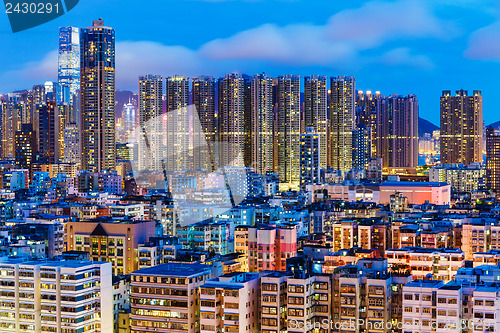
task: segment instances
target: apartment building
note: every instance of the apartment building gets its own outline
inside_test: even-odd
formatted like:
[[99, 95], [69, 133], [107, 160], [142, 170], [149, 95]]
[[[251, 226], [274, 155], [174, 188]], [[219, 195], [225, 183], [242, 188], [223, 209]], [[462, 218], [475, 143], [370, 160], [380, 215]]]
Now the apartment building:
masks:
[[114, 327], [114, 333], [124, 333], [119, 330], [119, 321], [120, 313], [130, 310], [130, 280], [127, 275], [126, 277], [113, 276], [113, 305]]
[[322, 273], [332, 274], [335, 272], [336, 268], [347, 265], [351, 264], [356, 265], [358, 260], [362, 259], [373, 258], [379, 258], [380, 254], [377, 249], [369, 250], [362, 249], [358, 248], [351, 248], [353, 249], [343, 250], [333, 253], [324, 256], [323, 262]]
[[273, 272], [269, 274], [262, 276], [260, 281], [261, 297], [261, 308], [260, 315], [261, 333], [287, 333], [287, 280], [289, 276], [284, 272]]
[[156, 266], [162, 264], [166, 263], [170, 260], [175, 260], [177, 256], [178, 252], [182, 247], [178, 242], [177, 238], [171, 237], [150, 237], [148, 242], [144, 244], [139, 245], [138, 249], [139, 257], [139, 269]]
[[139, 268], [139, 254], [138, 249], [140, 244], [143, 244], [155, 235], [155, 221], [127, 220], [119, 220], [99, 219], [99, 220], [80, 222], [68, 222], [67, 227], [67, 250], [85, 251], [89, 253], [91, 260], [98, 261], [108, 261], [112, 263], [114, 275], [120, 275], [129, 274]]
[[267, 270], [278, 271], [282, 271], [286, 270], [286, 260], [297, 256], [297, 229], [292, 226], [282, 225], [259, 225], [255, 227], [247, 226], [239, 226], [235, 228], [235, 251], [241, 253], [245, 254], [248, 264], [248, 271], [253, 272], [258, 272]]
[[45, 262], [33, 261], [7, 260], [0, 263], [0, 295], [2, 299], [0, 303], [0, 331], [5, 332], [62, 332], [69, 333], [88, 332], [113, 332], [113, 305], [111, 264], [103, 262], [77, 261], [49, 261]]
[[465, 266], [465, 256], [464, 252], [458, 249], [449, 248], [443, 249], [427, 249], [420, 247], [404, 247], [400, 249], [391, 249], [387, 250], [385, 256], [388, 260], [389, 266], [400, 265], [406, 266], [414, 277], [418, 279], [432, 279], [445, 281], [449, 281], [453, 280], [457, 272], [460, 268]]
[[222, 222], [213, 222], [206, 221], [186, 226], [177, 226], [176, 236], [179, 238], [179, 243], [186, 249], [205, 251], [213, 251], [218, 254], [225, 255], [229, 253], [229, 244], [231, 240], [230, 227], [228, 223]]
[[475, 267], [483, 265], [492, 265], [499, 266], [500, 260], [500, 250], [497, 250], [493, 249], [486, 252], [479, 252], [473, 253], [472, 257], [473, 266]]
[[333, 249], [335, 252], [356, 247], [369, 250], [370, 249], [377, 248], [383, 254], [387, 246], [389, 239], [389, 234], [390, 226], [377, 219], [368, 219], [360, 222], [356, 221], [344, 220], [332, 223]]
[[441, 281], [433, 280], [415, 280], [403, 286], [403, 304], [404, 310], [403, 315], [403, 332], [469, 332], [473, 333], [486, 332], [497, 332], [500, 328], [500, 322], [498, 321], [500, 288], [498, 284], [500, 280], [500, 269], [496, 266], [484, 266], [473, 268], [461, 268], [457, 274], [456, 280], [445, 284]]
[[477, 252], [486, 252], [492, 249], [500, 250], [500, 225], [496, 219], [492, 218], [466, 218], [462, 226], [462, 249], [464, 252], [467, 260], [473, 260], [473, 254]]
[[259, 312], [260, 310], [260, 273], [233, 272], [225, 275], [208, 280], [200, 288], [200, 313], [201, 333], [223, 332], [256, 333], [260, 332], [259, 324], [260, 320]]
[[416, 224], [408, 223], [405, 221], [394, 221], [391, 228], [392, 238], [392, 248], [401, 248], [407, 246], [415, 247], [420, 245], [420, 227]]
[[382, 332], [390, 332], [391, 328], [385, 324], [391, 321], [392, 278], [387, 272], [387, 259], [363, 259], [358, 261], [358, 265], [351, 265], [342, 267], [335, 273], [333, 294], [339, 293], [338, 299], [334, 300], [333, 305], [333, 315], [334, 327], [340, 327], [339, 332], [365, 332], [369, 333]]
[[180, 263], [167, 263], [157, 266], [143, 269], [133, 272], [131, 276], [131, 332], [138, 333], [152, 332], [159, 333], [174, 333], [187, 332], [200, 333], [200, 295], [199, 288], [209, 280], [220, 275], [222, 271], [222, 265], [207, 265], [192, 263], [188, 264]]

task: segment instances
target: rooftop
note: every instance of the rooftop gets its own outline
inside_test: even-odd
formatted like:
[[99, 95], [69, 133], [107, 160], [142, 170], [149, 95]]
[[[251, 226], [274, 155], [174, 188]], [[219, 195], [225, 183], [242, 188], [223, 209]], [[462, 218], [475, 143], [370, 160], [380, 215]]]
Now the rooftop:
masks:
[[156, 266], [142, 269], [131, 273], [134, 275], [150, 275], [154, 276], [179, 277], [189, 277], [195, 275], [204, 274], [209, 272], [212, 266], [202, 264], [194, 263], [167, 263], [160, 265]]

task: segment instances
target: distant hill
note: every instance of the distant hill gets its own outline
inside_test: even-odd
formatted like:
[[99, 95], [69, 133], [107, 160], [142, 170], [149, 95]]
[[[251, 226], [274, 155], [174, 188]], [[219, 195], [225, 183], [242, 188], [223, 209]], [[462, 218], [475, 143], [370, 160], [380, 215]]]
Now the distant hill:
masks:
[[500, 128], [500, 121], [496, 121], [498, 122], [495, 122], [487, 126], [488, 127], [490, 126], [497, 129]]
[[422, 137], [424, 133], [428, 133], [432, 134], [433, 131], [438, 130], [440, 128], [429, 121], [419, 117], [419, 137]]

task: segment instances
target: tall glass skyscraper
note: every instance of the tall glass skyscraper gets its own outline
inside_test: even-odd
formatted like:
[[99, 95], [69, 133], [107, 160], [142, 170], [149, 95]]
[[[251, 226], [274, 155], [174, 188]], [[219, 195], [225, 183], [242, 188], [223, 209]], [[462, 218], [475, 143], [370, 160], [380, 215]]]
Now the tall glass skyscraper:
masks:
[[66, 103], [73, 106], [73, 98], [80, 87], [80, 32], [79, 28], [73, 27], [61, 27], [59, 33], [58, 73], [58, 85], [57, 98], [56, 103], [61, 104]]
[[105, 26], [102, 20], [93, 21], [93, 26], [81, 30], [81, 109], [82, 165], [83, 169], [92, 172], [115, 168], [116, 160], [115, 115], [115, 33], [114, 29]]

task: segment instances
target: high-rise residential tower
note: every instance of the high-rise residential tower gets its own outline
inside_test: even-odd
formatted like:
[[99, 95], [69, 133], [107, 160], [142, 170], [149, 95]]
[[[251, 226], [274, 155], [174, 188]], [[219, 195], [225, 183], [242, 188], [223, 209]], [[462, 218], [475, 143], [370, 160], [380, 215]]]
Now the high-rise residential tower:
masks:
[[36, 135], [33, 130], [32, 124], [21, 124], [21, 130], [15, 132], [15, 159], [16, 165], [20, 168], [25, 169], [29, 169], [31, 165], [35, 160], [37, 148]]
[[354, 128], [354, 111], [356, 94], [355, 91], [355, 78], [352, 76], [339, 76], [331, 78], [330, 109], [330, 118], [329, 131], [330, 135], [329, 150], [329, 167], [344, 172], [349, 172], [352, 167], [352, 132]]
[[105, 26], [102, 20], [93, 21], [93, 26], [81, 30], [81, 64], [80, 68], [81, 74], [81, 126], [82, 166], [84, 170], [95, 172], [115, 168], [116, 160], [115, 117], [115, 33], [114, 29]]
[[193, 144], [189, 141], [191, 137], [189, 128], [190, 124], [189, 99], [189, 78], [182, 76], [174, 76], [166, 78], [166, 103], [167, 107], [166, 122], [166, 137], [167, 137], [165, 150], [167, 171], [186, 170], [192, 168], [192, 151], [189, 151]]
[[73, 27], [60, 27], [59, 32], [58, 68], [58, 79], [57, 104], [64, 104], [73, 105], [73, 98], [80, 88], [80, 32], [79, 28]]
[[217, 166], [217, 159], [214, 151], [217, 132], [216, 131], [217, 127], [215, 110], [216, 98], [215, 94], [216, 88], [216, 82], [213, 77], [201, 76], [192, 79], [192, 87], [193, 103], [198, 116], [201, 129], [193, 133], [193, 160], [195, 169], [200, 168], [210, 171], [215, 170]]
[[[163, 78], [158, 75], [147, 75], [139, 77], [139, 122], [138, 135], [140, 136], [138, 154], [139, 152], [138, 164], [139, 162], [139, 170], [162, 170], [162, 160], [163, 156], [162, 151], [163, 144], [162, 139], [161, 128], [162, 106]], [[147, 136], [148, 140], [144, 140]]]
[[243, 162], [245, 149], [245, 144], [247, 140], [247, 135], [245, 119], [249, 116], [245, 114], [245, 85], [246, 81], [241, 74], [226, 74], [224, 78], [220, 78], [218, 82], [219, 105], [218, 114], [218, 130], [220, 145], [219, 157], [221, 166], [241, 166]]
[[298, 185], [300, 181], [300, 137], [301, 123], [300, 100], [300, 76], [292, 75], [286, 75], [278, 78], [277, 89], [277, 99], [278, 105], [276, 129], [276, 136], [278, 171], [280, 182], [293, 185]]
[[308, 126], [306, 129], [306, 133], [300, 135], [300, 179], [301, 189], [305, 190], [305, 185], [312, 184], [318, 184], [320, 181], [320, 155], [321, 149], [320, 136], [315, 131], [313, 126]]
[[488, 127], [486, 130], [486, 169], [487, 187], [492, 190], [500, 191], [500, 134], [496, 133], [494, 128]]
[[418, 116], [419, 112], [418, 103], [418, 98], [414, 95], [402, 96], [394, 95], [378, 100], [377, 108], [377, 157], [382, 157], [383, 167], [396, 168], [415, 168], [418, 164]]
[[320, 168], [327, 169], [327, 114], [328, 110], [327, 101], [327, 77], [314, 75], [315, 76], [309, 76], [304, 78], [304, 88], [305, 110], [304, 116], [305, 118], [305, 126], [313, 126], [314, 130], [319, 137], [321, 149], [320, 154]]
[[483, 110], [482, 105], [483, 99], [480, 90], [474, 90], [473, 95], [469, 96], [467, 90], [457, 90], [455, 96], [451, 96], [451, 91], [447, 90], [442, 92], [440, 100], [440, 110], [441, 114], [440, 129], [440, 153], [441, 163], [447, 164], [460, 163], [468, 165], [473, 162], [483, 163]]
[[356, 104], [356, 108], [355, 123], [357, 126], [361, 125], [365, 125], [370, 128], [371, 136], [371, 151], [372, 157], [377, 157], [377, 152], [376, 147], [378, 146], [377, 141], [379, 137], [377, 133], [377, 100], [384, 97], [377, 90], [374, 94], [370, 91], [362, 92], [364, 91], [358, 91], [357, 95]]
[[273, 121], [274, 117], [273, 106], [273, 82], [269, 75], [263, 74], [259, 74], [254, 76], [251, 82], [251, 117], [253, 121], [251, 133], [251, 146], [250, 150], [253, 156], [252, 160], [255, 172], [265, 175], [267, 171], [273, 171], [273, 157], [274, 149], [273, 144], [274, 140], [273, 129]]
[[40, 105], [38, 109], [38, 115], [39, 119], [38, 124], [38, 129], [39, 133], [38, 138], [38, 162], [49, 164], [54, 164], [59, 162], [60, 156], [60, 145], [59, 136], [62, 132], [59, 120], [59, 110], [57, 107], [55, 102], [50, 102], [45, 104]]
[[353, 158], [352, 156], [353, 164], [353, 169], [363, 170], [367, 168], [371, 158], [371, 127], [361, 124], [354, 129], [353, 134]]
[[64, 156], [63, 161], [66, 163], [75, 163], [79, 167], [81, 164], [81, 156], [80, 137], [78, 128], [76, 123], [70, 123], [65, 127], [63, 132], [64, 144]]

